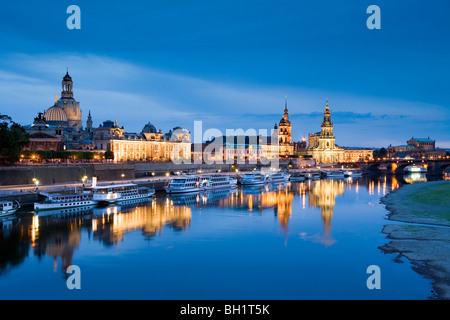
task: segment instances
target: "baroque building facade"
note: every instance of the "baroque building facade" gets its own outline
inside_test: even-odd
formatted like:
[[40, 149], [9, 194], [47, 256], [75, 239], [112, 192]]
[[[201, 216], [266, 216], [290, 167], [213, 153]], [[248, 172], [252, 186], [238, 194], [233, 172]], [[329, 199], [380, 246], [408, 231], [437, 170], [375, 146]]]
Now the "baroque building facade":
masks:
[[285, 99], [285, 104], [284, 113], [279, 123], [278, 128], [278, 138], [279, 144], [278, 142], [279, 156], [282, 157], [289, 157], [294, 155], [294, 144], [292, 141], [292, 124], [289, 119], [289, 115], [287, 105], [287, 96]]
[[311, 156], [315, 160], [317, 164], [327, 163], [327, 164], [344, 162], [344, 157], [345, 149], [335, 144], [335, 139], [333, 131], [333, 124], [331, 121], [331, 113], [327, 100], [320, 132], [309, 135], [309, 143], [307, 150], [307, 154]]
[[45, 147], [45, 145], [35, 143], [35, 138], [44, 136], [43, 133], [53, 135], [57, 138], [62, 140], [63, 150], [73, 150], [88, 149], [86, 145], [91, 144], [92, 134], [89, 129], [92, 128], [92, 119], [89, 111], [86, 129], [83, 129], [82, 122], [82, 113], [80, 103], [74, 99], [73, 88], [73, 81], [67, 70], [66, 74], [63, 78], [61, 95], [58, 100], [55, 94], [55, 101], [53, 105], [45, 110], [43, 113], [39, 113], [33, 124], [24, 126], [25, 130], [30, 134], [30, 149], [39, 148], [35, 150], [53, 150]]
[[438, 159], [446, 156], [446, 151], [443, 149], [436, 148], [436, 141], [430, 138], [415, 138], [413, 137], [409, 140], [408, 140], [406, 145], [402, 145], [394, 146], [390, 145], [387, 150], [387, 158], [401, 158], [407, 155], [410, 157], [415, 158]]
[[163, 134], [161, 130], [158, 131], [151, 123], [146, 124], [139, 134], [125, 132], [124, 127], [119, 127], [117, 121], [106, 120], [98, 127], [93, 129], [93, 139], [96, 145], [97, 150], [111, 151], [114, 155], [114, 161], [137, 161], [141, 160], [152, 161], [158, 161], [191, 160], [191, 135], [189, 131], [184, 128], [176, 127], [169, 137]]
[[93, 127], [91, 112], [89, 111], [84, 129], [82, 122], [82, 111], [79, 102], [75, 100], [73, 92], [73, 80], [67, 71], [61, 82], [62, 89], [60, 98], [55, 97], [55, 103], [37, 116], [32, 124], [23, 127], [30, 136], [30, 143], [26, 150], [52, 150], [56, 151], [67, 150], [102, 151], [113, 151], [115, 161], [138, 160], [153, 160], [158, 161], [181, 160], [191, 160], [191, 134], [186, 128], [176, 127], [164, 135], [161, 130], [157, 130], [151, 123], [146, 124], [140, 134], [126, 132], [123, 126], [119, 127], [116, 121], [105, 121], [96, 128]]

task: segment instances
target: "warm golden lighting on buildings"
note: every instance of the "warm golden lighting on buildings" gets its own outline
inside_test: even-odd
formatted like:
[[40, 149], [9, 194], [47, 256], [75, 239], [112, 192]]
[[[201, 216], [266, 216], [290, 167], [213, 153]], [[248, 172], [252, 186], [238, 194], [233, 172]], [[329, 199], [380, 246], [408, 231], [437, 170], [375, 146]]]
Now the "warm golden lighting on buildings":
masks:
[[331, 225], [331, 221], [333, 214], [333, 209], [335, 205], [335, 201], [336, 197], [343, 195], [345, 191], [345, 186], [343, 181], [329, 180], [321, 180], [315, 182], [314, 187], [309, 193], [309, 205], [312, 207], [316, 207], [321, 209], [321, 217], [323, 221], [324, 227], [324, 238], [323, 240], [326, 245], [330, 245], [334, 243], [330, 235]]
[[95, 237], [101, 238], [104, 241], [116, 245], [119, 241], [123, 240], [126, 233], [132, 231], [141, 230], [145, 236], [152, 237], [162, 230], [164, 226], [170, 226], [175, 229], [185, 229], [190, 225], [191, 213], [191, 209], [187, 206], [174, 205], [173, 201], [166, 198], [165, 201], [158, 202], [154, 200], [151, 206], [138, 206], [131, 211], [124, 210], [116, 206], [114, 210], [106, 210], [101, 216], [93, 218], [92, 227]]

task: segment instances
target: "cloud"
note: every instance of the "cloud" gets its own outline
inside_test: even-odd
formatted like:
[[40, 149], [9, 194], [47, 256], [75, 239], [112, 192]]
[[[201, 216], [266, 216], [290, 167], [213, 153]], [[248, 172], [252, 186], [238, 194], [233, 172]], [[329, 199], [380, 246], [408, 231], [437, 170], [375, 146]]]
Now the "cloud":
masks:
[[364, 97], [342, 92], [325, 92], [301, 88], [207, 80], [196, 77], [158, 70], [151, 67], [105, 56], [86, 54], [70, 54], [36, 55], [13, 54], [2, 57], [0, 64], [0, 88], [1, 112], [10, 115], [15, 121], [28, 125], [36, 115], [53, 104], [54, 94], [60, 95], [62, 78], [68, 68], [74, 82], [74, 94], [82, 109], [84, 119], [90, 109], [95, 126], [107, 119], [116, 120], [129, 132], [139, 132], [149, 120], [158, 128], [166, 132], [176, 126], [185, 126], [192, 131], [194, 121], [203, 120], [203, 128], [234, 129], [241, 128], [270, 129], [280, 121], [284, 107], [284, 96], [288, 94], [288, 104], [294, 139], [298, 140], [309, 133], [320, 131], [326, 99], [329, 101], [338, 144], [349, 146], [385, 146], [390, 140], [393, 144], [402, 143], [412, 136], [432, 136], [435, 140], [450, 141], [449, 110], [442, 106], [404, 100], [375, 97]]

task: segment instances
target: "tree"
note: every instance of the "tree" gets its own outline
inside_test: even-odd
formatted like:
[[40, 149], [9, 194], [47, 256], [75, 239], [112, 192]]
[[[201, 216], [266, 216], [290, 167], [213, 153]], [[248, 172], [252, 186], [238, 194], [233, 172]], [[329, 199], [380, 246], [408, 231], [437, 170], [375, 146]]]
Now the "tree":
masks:
[[108, 160], [114, 160], [114, 152], [108, 150], [108, 151], [105, 152], [105, 159]]
[[374, 155], [373, 153], [374, 158], [383, 158], [387, 156], [387, 151], [383, 146], [382, 148], [378, 150], [374, 150]]
[[12, 163], [17, 162], [20, 158], [20, 154], [23, 148], [29, 145], [29, 136], [26, 132], [24, 128], [20, 125], [14, 122], [9, 116], [0, 114], [0, 163]]

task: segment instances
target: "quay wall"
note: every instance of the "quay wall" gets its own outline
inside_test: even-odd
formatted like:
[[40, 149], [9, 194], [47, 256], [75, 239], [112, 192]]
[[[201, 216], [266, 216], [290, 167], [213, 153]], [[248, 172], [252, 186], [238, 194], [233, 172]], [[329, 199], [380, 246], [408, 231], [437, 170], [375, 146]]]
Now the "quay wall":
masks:
[[[92, 164], [53, 164], [0, 166], [0, 186], [21, 185], [33, 185], [33, 179], [36, 178], [40, 185], [46, 185], [81, 182], [82, 177], [87, 176], [89, 180], [95, 175], [99, 181], [111, 181], [125, 179], [141, 178], [147, 176], [164, 176], [168, 172], [171, 174], [178, 171], [192, 171], [201, 170], [205, 172], [211, 171], [215, 172], [219, 170], [223, 172], [229, 172], [235, 170], [231, 164], [177, 164], [170, 162], [137, 162], [135, 163], [114, 163]], [[236, 164], [237, 168], [241, 171], [253, 170], [253, 168], [262, 166], [253, 164]], [[280, 167], [288, 167], [288, 161], [280, 161]]]

